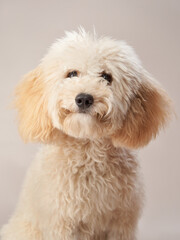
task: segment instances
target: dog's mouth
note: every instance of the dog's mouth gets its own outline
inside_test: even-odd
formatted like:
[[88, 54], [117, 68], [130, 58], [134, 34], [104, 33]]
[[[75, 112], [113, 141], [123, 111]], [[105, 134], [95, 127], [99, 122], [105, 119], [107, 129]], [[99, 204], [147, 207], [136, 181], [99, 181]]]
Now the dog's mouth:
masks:
[[109, 120], [109, 114], [106, 113], [108, 112], [102, 111], [104, 112], [99, 112], [93, 111], [90, 109], [78, 109], [77, 111], [73, 111], [66, 108], [61, 108], [59, 112], [60, 122], [63, 123], [66, 118], [74, 115], [79, 115], [83, 117], [86, 115], [95, 119], [99, 122], [101, 123], [106, 122]]
[[79, 109], [77, 112], [77, 113], [88, 114], [90, 113], [89, 110], [90, 109]]
[[105, 134], [105, 129], [110, 125], [109, 123], [109, 119], [107, 115], [107, 112], [97, 112], [94, 110], [90, 108], [89, 109], [73, 111], [66, 108], [61, 108], [59, 112], [59, 120], [61, 124], [62, 128], [62, 129], [65, 133], [74, 137], [83, 138], [96, 138], [101, 137]]
[[78, 115], [82, 117], [82, 121], [86, 118], [92, 119], [96, 121], [100, 124], [105, 123], [110, 121], [112, 110], [112, 106], [111, 102], [110, 97], [104, 96], [101, 97], [83, 93], [79, 93], [75, 98], [75, 100], [71, 101], [65, 101], [61, 100], [58, 104], [57, 106], [59, 110], [58, 113], [60, 123], [63, 124], [63, 123], [68, 116], [68, 118], [72, 117], [77, 118], [74, 116]]

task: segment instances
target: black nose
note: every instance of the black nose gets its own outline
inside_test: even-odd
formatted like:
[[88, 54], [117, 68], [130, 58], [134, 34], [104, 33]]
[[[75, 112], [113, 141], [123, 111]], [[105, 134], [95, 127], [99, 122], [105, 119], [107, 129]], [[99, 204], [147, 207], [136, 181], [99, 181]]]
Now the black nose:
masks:
[[79, 108], [79, 109], [84, 110], [88, 108], [93, 104], [94, 100], [92, 95], [83, 93], [81, 93], [77, 95], [75, 99], [75, 101], [77, 105]]

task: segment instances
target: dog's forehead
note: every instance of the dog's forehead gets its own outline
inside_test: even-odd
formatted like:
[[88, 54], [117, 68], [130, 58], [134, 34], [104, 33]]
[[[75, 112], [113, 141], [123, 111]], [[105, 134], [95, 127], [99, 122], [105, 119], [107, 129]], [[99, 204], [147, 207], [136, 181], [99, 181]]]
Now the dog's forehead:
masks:
[[67, 65], [76, 65], [83, 68], [83, 67], [87, 66], [86, 67], [94, 65], [101, 65], [103, 61], [103, 57], [99, 54], [97, 52], [97, 47], [94, 45], [92, 45], [88, 47], [81, 45], [83, 46], [78, 45], [74, 45], [74, 46], [70, 48], [68, 47], [65, 48], [62, 55], [59, 56], [63, 61]]
[[91, 68], [93, 69], [98, 68], [102, 68], [107, 67], [109, 63], [118, 62], [116, 61], [119, 56], [119, 54], [120, 50], [118, 45], [117, 42], [113, 41], [109, 39], [88, 39], [85, 37], [83, 38], [74, 40], [74, 39], [65, 39], [57, 41], [56, 43], [52, 45], [49, 52], [46, 57], [47, 61], [49, 59], [59, 60], [63, 66], [72, 69], [87, 69]]
[[85, 73], [89, 72], [93, 74], [97, 74], [97, 72], [108, 71], [106, 72], [120, 74], [121, 70], [127, 71], [128, 66], [132, 65], [136, 68], [140, 66], [140, 62], [138, 58], [132, 48], [122, 41], [118, 41], [107, 37], [100, 38], [96, 38], [85, 34], [86, 35], [80, 36], [82, 35], [72, 33], [70, 36], [58, 40], [52, 45], [47, 54], [44, 58], [42, 62], [46, 63], [46, 66], [51, 65], [55, 65], [64, 72], [76, 70], [80, 72]]
[[108, 58], [107, 53], [108, 49], [106, 48], [102, 49], [102, 46], [97, 42], [92, 42], [88, 44], [85, 42], [77, 42], [75, 43], [71, 43], [64, 48], [60, 54], [59, 52], [59, 57], [62, 61], [63, 65], [71, 69], [84, 70], [93, 69], [91, 70], [99, 69], [103, 68], [108, 65], [108, 62], [111, 61], [112, 63], [112, 59]]

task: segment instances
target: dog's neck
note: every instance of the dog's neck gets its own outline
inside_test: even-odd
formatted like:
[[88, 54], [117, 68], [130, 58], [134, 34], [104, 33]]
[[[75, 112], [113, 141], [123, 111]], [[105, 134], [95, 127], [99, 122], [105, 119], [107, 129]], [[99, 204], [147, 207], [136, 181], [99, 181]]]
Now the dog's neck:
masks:
[[72, 148], [75, 147], [76, 149], [77, 145], [79, 147], [85, 147], [87, 148], [95, 146], [99, 147], [101, 149], [102, 146], [106, 146], [110, 148], [115, 148], [112, 143], [111, 139], [107, 138], [108, 137], [103, 137], [94, 139], [84, 138], [77, 138], [70, 136], [66, 134], [61, 131], [57, 131], [54, 139], [51, 143], [56, 146], [62, 146], [63, 144], [63, 147], [70, 146], [70, 144]]
[[[128, 149], [121, 147], [115, 148], [110, 139], [106, 138], [92, 139], [93, 140], [88, 139], [84, 139], [76, 138], [69, 136], [61, 132], [58, 137], [55, 141], [48, 144], [46, 153], [49, 152], [47, 155], [50, 153], [50, 158], [48, 158], [51, 163], [51, 166], [56, 166], [61, 162], [66, 169], [70, 169], [70, 171], [75, 171], [70, 168], [75, 168], [79, 170], [84, 171], [86, 165], [91, 166], [97, 167], [101, 171], [106, 171], [102, 169], [107, 169], [109, 164], [114, 166], [115, 165], [119, 166], [121, 161], [121, 167], [124, 168], [131, 166], [135, 167], [136, 164], [134, 160], [134, 153]], [[66, 161], [63, 160], [66, 159]]]

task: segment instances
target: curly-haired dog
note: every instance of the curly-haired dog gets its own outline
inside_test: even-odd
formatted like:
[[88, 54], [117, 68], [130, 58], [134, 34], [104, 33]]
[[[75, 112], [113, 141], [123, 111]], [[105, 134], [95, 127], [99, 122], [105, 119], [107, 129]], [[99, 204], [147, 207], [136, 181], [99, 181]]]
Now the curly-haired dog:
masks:
[[134, 149], [145, 146], [150, 140], [154, 138], [167, 121], [171, 112], [170, 101], [166, 93], [150, 76], [143, 68], [133, 49], [126, 44], [106, 37], [98, 38], [82, 30], [78, 33], [67, 33], [65, 37], [54, 43], [47, 54], [36, 69], [27, 74], [17, 88], [15, 104], [19, 114], [19, 126], [22, 137], [27, 141], [35, 141], [45, 143], [28, 172], [17, 209], [7, 225], [2, 228], [2, 240], [104, 240], [135, 240], [137, 224], [142, 208], [143, 190], [140, 177], [138, 163], [134, 154], [130, 149]]

